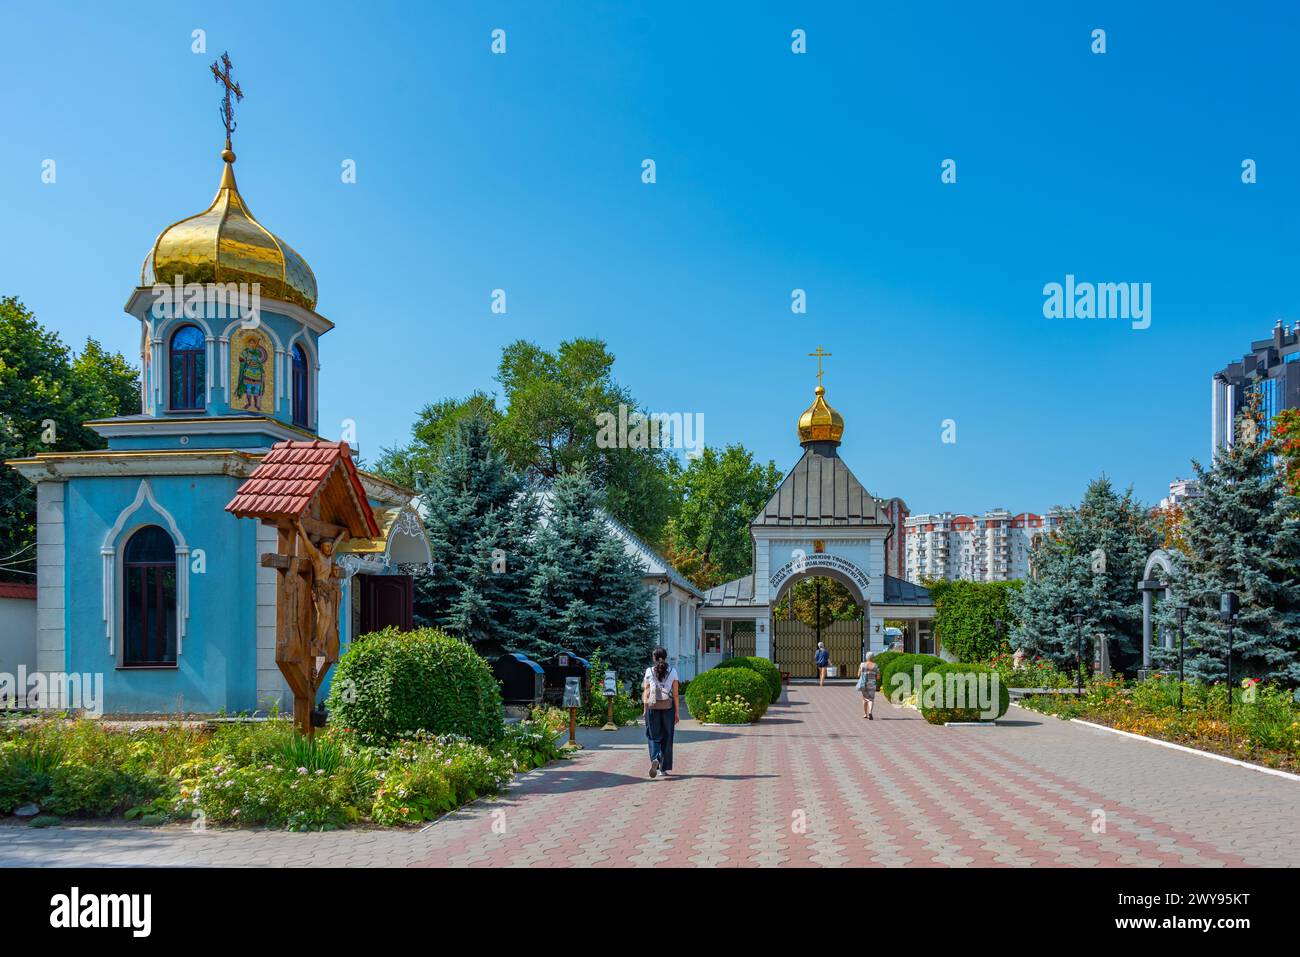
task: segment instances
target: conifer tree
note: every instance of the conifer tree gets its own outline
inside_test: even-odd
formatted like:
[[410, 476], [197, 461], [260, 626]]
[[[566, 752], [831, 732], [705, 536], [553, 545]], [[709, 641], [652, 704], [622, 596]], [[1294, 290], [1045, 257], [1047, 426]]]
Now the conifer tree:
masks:
[[524, 617], [523, 648], [539, 661], [565, 649], [588, 659], [597, 650], [622, 675], [640, 674], [653, 647], [656, 635], [648, 590], [642, 580], [643, 572], [607, 523], [603, 506], [604, 496], [584, 467], [556, 477], [547, 496], [541, 529], [537, 533]]
[[[1105, 476], [1091, 482], [1079, 506], [1063, 514], [1061, 525], [1053, 537], [1039, 542], [1031, 557], [1031, 575], [1010, 602], [1015, 620], [1010, 637], [1011, 647], [1051, 659], [1059, 666], [1073, 668], [1082, 632], [1084, 663], [1091, 661], [1097, 636], [1107, 638], [1110, 659], [1115, 666], [1130, 670], [1140, 662], [1142, 633], [1141, 603], [1137, 585], [1143, 574], [1148, 556], [1160, 543], [1160, 534], [1148, 511], [1133, 498], [1131, 489], [1120, 496]], [[1073, 623], [1075, 613], [1083, 615], [1081, 628]]]
[[[1263, 441], [1263, 417], [1255, 397], [1237, 418], [1237, 442], [1219, 449], [1209, 470], [1192, 462], [1203, 495], [1188, 502], [1182, 528], [1185, 548], [1171, 577], [1171, 599], [1160, 603], [1158, 618], [1163, 628], [1176, 628], [1175, 606], [1182, 601], [1190, 606], [1185, 628], [1187, 676], [1213, 682], [1226, 678], [1227, 633], [1217, 614], [1222, 593], [1235, 592], [1241, 605], [1233, 636], [1233, 676], [1300, 685], [1300, 500], [1288, 493], [1285, 474]], [[1161, 664], [1172, 667], [1177, 658], [1167, 653], [1160, 657]]]
[[433, 625], [470, 640], [488, 654], [515, 649], [520, 643], [520, 616], [528, 581], [531, 544], [537, 521], [537, 500], [519, 475], [510, 470], [490, 437], [488, 420], [481, 416], [467, 416], [458, 421], [422, 494], [422, 510], [432, 549], [433, 573], [417, 579], [416, 614], [420, 625]]

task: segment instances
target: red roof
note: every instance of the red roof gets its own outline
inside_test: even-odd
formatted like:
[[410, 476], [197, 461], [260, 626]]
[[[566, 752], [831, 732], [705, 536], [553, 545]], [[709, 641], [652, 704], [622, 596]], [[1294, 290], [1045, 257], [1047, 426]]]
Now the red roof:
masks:
[[307, 514], [314, 500], [338, 469], [345, 477], [344, 488], [351, 488], [355, 516], [345, 516], [355, 520], [338, 523], [348, 525], [354, 536], [374, 537], [381, 533], [370, 507], [346, 443], [317, 440], [308, 442], [288, 441], [276, 443], [241, 486], [226, 509], [239, 517], [276, 518], [301, 518]]
[[24, 599], [35, 600], [37, 596], [37, 588], [36, 584], [20, 583], [8, 583], [0, 582], [0, 598]]

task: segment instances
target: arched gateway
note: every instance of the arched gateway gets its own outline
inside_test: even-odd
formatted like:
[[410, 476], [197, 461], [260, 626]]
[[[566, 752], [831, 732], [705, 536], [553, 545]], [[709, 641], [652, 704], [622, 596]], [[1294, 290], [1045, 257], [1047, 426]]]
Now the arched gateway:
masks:
[[712, 667], [730, 655], [755, 654], [770, 659], [795, 678], [815, 675], [813, 652], [819, 635], [814, 627], [789, 618], [774, 619], [773, 610], [798, 581], [811, 577], [832, 578], [845, 586], [864, 613], [859, 621], [834, 622], [820, 634], [840, 672], [854, 675], [865, 651], [885, 649], [884, 620], [899, 619], [906, 623], [909, 650], [932, 649], [934, 608], [927, 590], [902, 579], [901, 542], [903, 522], [908, 513], [902, 499], [878, 500], [865, 489], [838, 453], [844, 430], [844, 418], [826, 402], [821, 379], [819, 348], [819, 380], [813, 404], [799, 417], [798, 436], [804, 454], [750, 525], [755, 568], [751, 574], [708, 590], [702, 609], [701, 669]]

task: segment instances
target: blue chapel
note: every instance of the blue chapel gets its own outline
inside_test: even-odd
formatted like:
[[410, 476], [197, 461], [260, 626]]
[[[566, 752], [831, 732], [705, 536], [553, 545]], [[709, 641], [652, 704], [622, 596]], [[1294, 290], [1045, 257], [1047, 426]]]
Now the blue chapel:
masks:
[[[7, 463], [37, 486], [37, 669], [46, 673], [103, 674], [103, 710], [116, 714], [251, 712], [291, 708], [293, 698], [275, 662], [276, 571], [261, 566], [260, 555], [276, 550], [276, 529], [224, 511], [242, 482], [276, 442], [318, 441], [322, 338], [334, 325], [317, 311], [317, 280], [304, 258], [256, 219], [235, 183], [235, 155], [227, 138], [216, 195], [206, 209], [164, 228], [149, 248], [125, 310], [140, 325], [141, 413], [86, 423], [108, 441], [106, 450], [44, 453]], [[336, 557], [344, 576], [340, 616], [340, 643], [384, 626], [412, 627], [412, 576], [428, 570], [430, 545], [413, 505], [414, 492], [362, 471], [358, 473], [380, 534], [345, 541]]]

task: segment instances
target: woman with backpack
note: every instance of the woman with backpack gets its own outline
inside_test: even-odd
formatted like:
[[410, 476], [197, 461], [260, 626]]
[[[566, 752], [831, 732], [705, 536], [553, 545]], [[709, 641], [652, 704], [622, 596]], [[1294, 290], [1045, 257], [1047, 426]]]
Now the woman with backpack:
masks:
[[673, 768], [673, 741], [675, 727], [679, 720], [680, 708], [678, 673], [668, 664], [668, 654], [665, 648], [657, 646], [652, 653], [652, 665], [646, 670], [643, 683], [643, 699], [646, 734], [649, 744], [650, 763], [649, 776], [654, 779], [662, 772], [666, 777]]

